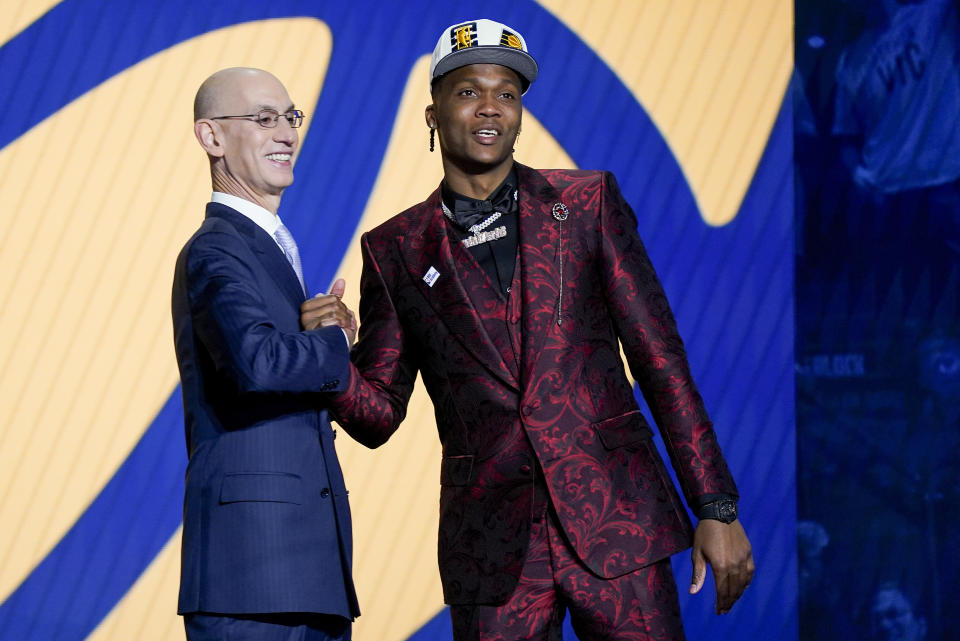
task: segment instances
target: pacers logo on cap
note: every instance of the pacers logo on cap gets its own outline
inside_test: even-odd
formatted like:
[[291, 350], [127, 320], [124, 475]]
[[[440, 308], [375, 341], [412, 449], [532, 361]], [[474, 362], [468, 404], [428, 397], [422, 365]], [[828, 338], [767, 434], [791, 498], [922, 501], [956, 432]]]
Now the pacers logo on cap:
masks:
[[522, 50], [523, 46], [519, 37], [515, 34], [505, 29], [502, 32], [500, 40], [500, 45]]
[[475, 21], [452, 27], [450, 31], [451, 41], [451, 46], [454, 51], [472, 47], [477, 44], [477, 25]]

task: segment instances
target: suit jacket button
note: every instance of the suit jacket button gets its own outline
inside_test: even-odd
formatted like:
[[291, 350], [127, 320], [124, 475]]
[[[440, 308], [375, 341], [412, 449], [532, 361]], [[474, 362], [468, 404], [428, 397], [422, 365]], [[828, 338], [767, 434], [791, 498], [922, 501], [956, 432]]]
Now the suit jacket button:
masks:
[[328, 488], [323, 488], [320, 493], [321, 498], [326, 498], [329, 496], [330, 492]]
[[522, 474], [526, 475], [530, 473], [531, 469], [530, 465], [524, 464], [525, 465], [521, 465], [519, 469]]

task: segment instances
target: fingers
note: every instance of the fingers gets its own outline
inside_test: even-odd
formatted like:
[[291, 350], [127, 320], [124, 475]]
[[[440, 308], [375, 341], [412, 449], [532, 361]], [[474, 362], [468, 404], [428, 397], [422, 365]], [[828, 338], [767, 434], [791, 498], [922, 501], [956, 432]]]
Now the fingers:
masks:
[[755, 568], [752, 553], [748, 548], [743, 556], [737, 558], [730, 563], [713, 565], [716, 588], [716, 601], [715, 606], [717, 614], [727, 614], [735, 603], [742, 595], [752, 580]]
[[752, 552], [748, 551], [748, 555], [746, 559], [741, 562], [731, 584], [733, 600], [730, 604], [731, 608], [733, 603], [740, 598], [753, 579], [755, 568]]
[[328, 315], [338, 311], [342, 312], [345, 316], [349, 316], [350, 312], [349, 308], [337, 298], [330, 294], [319, 294], [301, 304], [301, 316], [305, 314], [310, 314], [316, 316]]
[[706, 572], [706, 561], [699, 547], [695, 545], [692, 554], [693, 569], [689, 593], [694, 594], [698, 593], [704, 585]]
[[301, 325], [305, 331], [320, 327], [337, 326], [350, 330], [356, 323], [352, 312], [338, 297], [332, 294], [320, 294], [303, 302], [300, 309]]
[[693, 577], [690, 589], [691, 594], [699, 592], [704, 583], [706, 564], [711, 565], [716, 591], [715, 609], [718, 614], [727, 613], [743, 593], [752, 580], [755, 569], [751, 546], [740, 522], [736, 521], [730, 524], [725, 524], [715, 520], [706, 519], [699, 522], [695, 531], [692, 557], [693, 565]]
[[316, 315], [319, 319], [321, 327], [336, 326], [349, 329], [352, 324], [351, 311], [338, 299], [333, 298], [330, 303], [317, 308]]
[[350, 323], [349, 327], [344, 327], [344, 329], [347, 333], [349, 342], [351, 347], [352, 347], [355, 341], [358, 328], [358, 323], [354, 314], [351, 310], [350, 312]]
[[716, 597], [715, 604], [715, 610], [716, 614], [724, 614], [729, 611], [736, 599], [731, 594], [731, 575], [727, 572], [715, 572]]
[[320, 326], [323, 327], [337, 326], [346, 329], [351, 329], [351, 320], [349, 310], [343, 309], [337, 309], [324, 315], [320, 319]]
[[345, 291], [346, 286], [345, 279], [341, 278], [337, 278], [330, 290], [330, 295], [336, 296], [338, 299], [342, 297]]
[[728, 612], [734, 600], [731, 596], [731, 588], [730, 573], [723, 569], [713, 566], [716, 597], [715, 598], [715, 611], [718, 615]]

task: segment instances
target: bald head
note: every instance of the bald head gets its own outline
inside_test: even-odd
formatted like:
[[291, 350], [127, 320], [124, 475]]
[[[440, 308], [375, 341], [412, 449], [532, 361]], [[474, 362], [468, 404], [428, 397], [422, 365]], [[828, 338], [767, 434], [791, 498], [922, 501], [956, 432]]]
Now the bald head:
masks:
[[[209, 157], [213, 190], [242, 198], [276, 213], [283, 190], [293, 182], [293, 163], [299, 141], [297, 126], [301, 123], [290, 113], [296, 108], [282, 83], [269, 72], [250, 68], [228, 68], [215, 73], [204, 81], [197, 92], [194, 105], [194, 135]], [[268, 114], [265, 121], [257, 117], [260, 113]]]
[[268, 72], [260, 69], [243, 67], [234, 67], [220, 70], [208, 77], [200, 86], [194, 99], [194, 121], [225, 114], [224, 109], [243, 100], [243, 89], [253, 81], [268, 78], [282, 86], [279, 80]]

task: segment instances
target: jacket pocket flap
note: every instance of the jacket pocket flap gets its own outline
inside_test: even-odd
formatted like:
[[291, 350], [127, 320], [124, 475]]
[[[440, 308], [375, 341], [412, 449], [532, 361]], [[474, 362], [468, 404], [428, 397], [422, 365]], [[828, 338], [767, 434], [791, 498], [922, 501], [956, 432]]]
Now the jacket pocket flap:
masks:
[[645, 439], [652, 439], [653, 433], [642, 413], [638, 409], [625, 414], [614, 417], [592, 424], [593, 428], [606, 449], [610, 450]]
[[474, 459], [474, 455], [463, 455], [461, 456], [452, 456], [443, 458], [441, 464], [440, 481], [441, 485], [454, 486], [463, 486], [469, 484], [472, 474], [472, 470]]
[[232, 473], [224, 476], [220, 494], [220, 503], [247, 502], [279, 502], [300, 504], [304, 502], [302, 483], [301, 477], [293, 474], [277, 472], [256, 472], [254, 473]]

